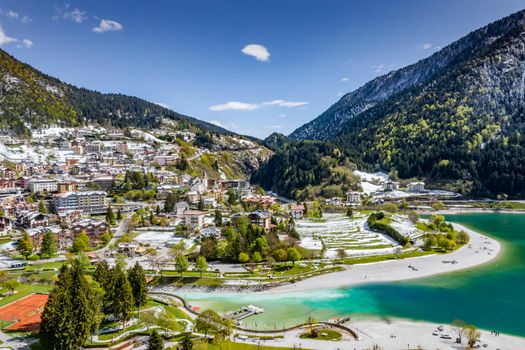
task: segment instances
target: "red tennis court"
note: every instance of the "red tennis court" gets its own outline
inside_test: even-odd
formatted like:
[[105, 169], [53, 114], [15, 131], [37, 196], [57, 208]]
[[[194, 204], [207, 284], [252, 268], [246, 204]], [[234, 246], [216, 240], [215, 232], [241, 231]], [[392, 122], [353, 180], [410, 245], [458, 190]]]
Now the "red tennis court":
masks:
[[5, 329], [32, 332], [36, 332], [40, 329], [41, 314], [49, 296], [45, 294], [34, 293], [6, 305], [0, 308], [0, 320], [14, 322]]

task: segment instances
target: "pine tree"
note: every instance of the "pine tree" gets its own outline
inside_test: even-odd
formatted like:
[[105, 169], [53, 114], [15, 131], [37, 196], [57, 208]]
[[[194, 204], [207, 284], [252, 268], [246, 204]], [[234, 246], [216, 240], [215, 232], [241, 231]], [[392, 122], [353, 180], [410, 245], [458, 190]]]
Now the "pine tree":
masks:
[[55, 287], [52, 291], [42, 313], [42, 322], [39, 336], [43, 345], [49, 348], [54, 348], [58, 350], [72, 350], [83, 346], [87, 341], [91, 331], [97, 324], [99, 309], [98, 293], [94, 292], [84, 276], [84, 272], [80, 264], [75, 259], [71, 267], [64, 265], [58, 277], [58, 281]]
[[94, 280], [97, 281], [104, 290], [109, 290], [110, 276], [110, 269], [108, 263], [104, 260], [103, 260], [96, 263], [96, 268], [93, 275]]
[[149, 338], [147, 350], [162, 350], [164, 349], [163, 342], [162, 338], [156, 330], [153, 330]]
[[120, 220], [118, 221], [122, 220], [122, 212], [120, 208], [119, 208], [117, 212], [117, 220]]
[[133, 310], [134, 303], [132, 289], [125, 273], [117, 263], [117, 266], [111, 269], [112, 288], [109, 292], [111, 297], [111, 308], [114, 315], [115, 316], [122, 321], [124, 328], [125, 323], [131, 319]]
[[54, 233], [52, 232], [46, 232], [44, 235], [41, 247], [40, 254], [43, 255], [47, 255], [45, 256], [51, 257], [56, 254], [58, 250], [58, 246], [56, 238]]
[[148, 288], [145, 274], [143, 268], [137, 261], [133, 268], [128, 271], [128, 279], [131, 286], [135, 307], [139, 308], [146, 304], [147, 298]]
[[23, 235], [22, 236], [18, 241], [17, 248], [18, 252], [26, 259], [32, 254], [33, 250], [33, 246], [32, 241], [27, 232], [24, 231]]
[[115, 225], [116, 221], [115, 220], [115, 216], [111, 206], [109, 206], [106, 215], [106, 221], [110, 223], [110, 225]]

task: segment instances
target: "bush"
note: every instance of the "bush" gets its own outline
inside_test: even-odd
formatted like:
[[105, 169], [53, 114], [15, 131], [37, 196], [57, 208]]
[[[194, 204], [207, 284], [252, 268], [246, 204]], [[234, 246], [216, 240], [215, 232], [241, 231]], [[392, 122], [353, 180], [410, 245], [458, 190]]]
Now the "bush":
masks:
[[385, 216], [385, 214], [381, 212], [371, 213], [368, 218], [367, 223], [370, 229], [374, 230], [387, 235], [396, 241], [402, 246], [406, 245], [409, 241], [409, 239], [387, 224], [380, 222]]

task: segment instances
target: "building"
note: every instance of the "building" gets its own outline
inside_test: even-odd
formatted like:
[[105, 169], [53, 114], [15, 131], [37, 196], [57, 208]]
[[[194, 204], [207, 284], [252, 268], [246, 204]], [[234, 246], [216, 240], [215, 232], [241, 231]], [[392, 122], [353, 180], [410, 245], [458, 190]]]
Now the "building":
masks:
[[77, 189], [76, 182], [74, 181], [63, 181], [58, 183], [58, 193], [63, 193], [76, 191]]
[[424, 192], [425, 190], [425, 186], [424, 182], [412, 182], [408, 184], [408, 191], [411, 192]]
[[304, 205], [292, 204], [290, 206], [290, 211], [291, 217], [295, 219], [299, 219], [303, 218], [305, 212], [305, 208]]
[[113, 176], [109, 175], [105, 175], [107, 176], [101, 176], [95, 177], [92, 181], [92, 183], [96, 184], [100, 189], [104, 191], [108, 191], [112, 189], [114, 185], [114, 180]]
[[359, 204], [361, 201], [361, 192], [354, 191], [350, 191], [346, 193], [347, 197], [347, 203], [354, 204]]
[[100, 243], [100, 239], [102, 235], [108, 232], [109, 226], [107, 222], [105, 221], [94, 219], [88, 218], [90, 219], [81, 219], [73, 223], [70, 229], [71, 239], [74, 240], [80, 233], [85, 232], [90, 240], [90, 246], [95, 246]]
[[35, 193], [41, 193], [46, 192], [50, 193], [57, 192], [58, 188], [58, 183], [56, 180], [52, 179], [31, 179], [28, 183], [28, 188], [30, 192]]
[[116, 147], [116, 152], [123, 154], [129, 153], [128, 152], [128, 147], [127, 143], [118, 143]]
[[183, 220], [184, 224], [192, 229], [199, 229], [203, 227], [204, 223], [204, 218], [206, 213], [201, 211], [195, 210], [186, 210], [182, 215]]
[[205, 228], [200, 232], [200, 236], [203, 237], [210, 238], [214, 237], [214, 238], [218, 239], [221, 237], [221, 233], [220, 229], [214, 226], [212, 226], [210, 227]]
[[399, 188], [399, 182], [395, 181], [388, 181], [384, 183], [384, 190], [387, 191], [391, 191], [398, 190]]
[[179, 160], [179, 156], [177, 155], [160, 155], [154, 157], [153, 160], [156, 164], [162, 167], [167, 166], [175, 166]]
[[68, 210], [80, 210], [90, 214], [101, 214], [107, 212], [107, 205], [106, 200], [107, 194], [103, 191], [88, 191], [86, 192], [70, 192], [59, 194], [54, 196], [54, 205], [57, 212]]
[[197, 203], [199, 201], [200, 197], [199, 193], [198, 193], [195, 191], [188, 191], [186, 195], [189, 202], [195, 204], [193, 203]]
[[204, 207], [209, 208], [216, 208], [218, 204], [216, 198], [208, 197], [204, 198], [203, 199], [203, 203]]
[[31, 229], [40, 227], [44, 227], [48, 226], [49, 220], [48, 216], [37, 211], [26, 210], [19, 213], [18, 218], [18, 225], [26, 229]]
[[180, 217], [181, 216], [182, 216], [185, 211], [189, 210], [189, 205], [187, 202], [181, 201], [183, 202], [177, 202], [175, 205], [175, 207], [176, 215]]
[[248, 214], [248, 220], [249, 218], [251, 224], [261, 227], [262, 227], [266, 230], [270, 228], [271, 224], [271, 218], [269, 213], [264, 211], [258, 210]]
[[13, 222], [11, 219], [4, 216], [0, 216], [0, 234], [1, 236], [8, 235], [12, 229], [13, 227]]
[[325, 200], [327, 201], [325, 201], [327, 205], [339, 206], [343, 203], [342, 202], [341, 198], [337, 197], [334, 197], [330, 198]]

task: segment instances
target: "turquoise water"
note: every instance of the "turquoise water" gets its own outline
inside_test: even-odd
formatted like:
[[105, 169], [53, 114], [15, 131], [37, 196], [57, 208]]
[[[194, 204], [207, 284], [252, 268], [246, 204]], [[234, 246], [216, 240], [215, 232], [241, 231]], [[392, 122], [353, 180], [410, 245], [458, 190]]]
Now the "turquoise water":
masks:
[[502, 332], [525, 336], [525, 322], [523, 318], [525, 314], [525, 215], [515, 214], [489, 214], [473, 214], [451, 215], [446, 218], [498, 239], [504, 246], [503, 254], [491, 263], [475, 268], [458, 272], [410, 281], [374, 284], [343, 289], [331, 289], [312, 292], [291, 293], [281, 296], [277, 295], [241, 294], [229, 295], [207, 294], [185, 294], [189, 301], [204, 307], [211, 307], [219, 311], [231, 310], [237, 306], [253, 303], [265, 307], [266, 313], [245, 320], [248, 325], [260, 328], [273, 328], [304, 321], [310, 315], [320, 320], [336, 316], [351, 315], [355, 318], [382, 318], [395, 317], [444, 323], [449, 323], [455, 319], [461, 319], [485, 329], [495, 329]]

